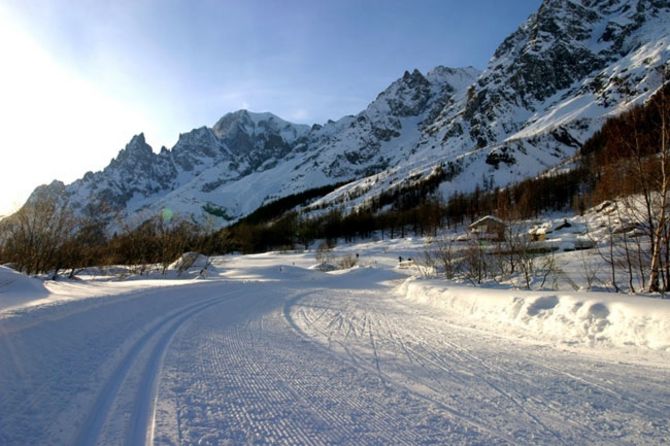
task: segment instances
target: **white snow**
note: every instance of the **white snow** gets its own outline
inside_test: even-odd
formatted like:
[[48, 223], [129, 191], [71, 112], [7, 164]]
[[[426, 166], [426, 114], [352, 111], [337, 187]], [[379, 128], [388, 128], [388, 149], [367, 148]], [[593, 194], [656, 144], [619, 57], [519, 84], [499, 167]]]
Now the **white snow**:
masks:
[[185, 272], [189, 270], [206, 270], [210, 264], [210, 261], [208, 257], [202, 254], [195, 252], [186, 252], [171, 264], [168, 266], [168, 270], [175, 270], [179, 273]]
[[[214, 257], [206, 280], [141, 278], [121, 280], [103, 276], [84, 276], [82, 281], [41, 282], [2, 267], [0, 299], [22, 297], [18, 305], [0, 310], [0, 444], [373, 444], [663, 444], [670, 435], [670, 301], [608, 293], [477, 288], [442, 280], [422, 279], [408, 258], [418, 258], [426, 240], [412, 239], [367, 242], [336, 247], [330, 258], [359, 254], [358, 267], [326, 273], [309, 268], [317, 264], [314, 251]], [[400, 255], [408, 268], [398, 268]]]
[[0, 266], [0, 311], [4, 309], [22, 305], [33, 300], [46, 297], [49, 293], [41, 281], [24, 275], [5, 266]]
[[419, 302], [468, 320], [472, 325], [495, 330], [499, 334], [511, 334], [551, 341], [568, 345], [597, 346], [639, 347], [666, 351], [670, 352], [670, 300], [661, 300], [657, 298], [637, 297], [601, 292], [584, 292], [576, 293], [515, 291], [444, 285], [443, 281], [408, 280], [401, 289], [405, 298], [413, 302]]

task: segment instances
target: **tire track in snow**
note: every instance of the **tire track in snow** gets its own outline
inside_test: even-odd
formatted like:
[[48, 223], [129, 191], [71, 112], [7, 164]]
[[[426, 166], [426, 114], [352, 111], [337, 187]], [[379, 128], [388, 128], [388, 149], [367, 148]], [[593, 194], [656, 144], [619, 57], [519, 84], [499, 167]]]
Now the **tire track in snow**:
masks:
[[385, 382], [384, 375], [381, 370], [379, 357], [377, 347], [373, 333], [371, 319], [366, 316], [366, 318], [370, 343], [373, 353], [374, 357], [374, 361], [375, 367], [379, 375], [383, 382]]
[[[365, 420], [366, 425], [373, 428], [379, 433], [393, 433], [392, 440], [394, 444], [415, 444], [417, 440], [414, 433], [396, 428], [400, 424], [411, 425], [411, 420], [401, 411], [392, 415], [388, 413], [388, 408], [384, 400], [361, 398], [355, 393], [346, 396], [347, 406], [357, 414], [374, 413], [379, 415], [374, 418]], [[330, 410], [329, 406], [323, 405], [323, 400], [336, 400], [343, 397], [335, 392], [324, 392], [321, 396], [326, 398], [318, 398], [311, 402], [312, 406], [318, 409], [320, 414], [325, 418], [329, 418], [331, 422], [340, 423], [340, 431], [344, 427], [340, 438], [347, 440], [337, 440], [338, 443], [344, 441], [352, 443], [352, 434], [351, 429], [355, 427], [350, 419]], [[357, 370], [361, 371], [370, 378], [374, 379], [380, 391], [392, 390], [387, 386], [383, 373], [357, 367], [353, 367], [352, 371]], [[328, 357], [332, 357], [332, 352], [315, 343], [303, 335], [296, 333], [294, 328], [286, 318], [286, 304], [282, 310], [282, 320], [287, 327], [291, 329], [292, 333], [297, 334], [319, 352], [326, 353]], [[353, 331], [357, 337], [367, 338], [369, 323], [367, 315], [363, 315], [358, 325], [358, 330], [354, 327]], [[343, 327], [342, 319], [335, 317], [330, 320], [327, 325], [331, 328], [331, 333]], [[294, 385], [295, 391], [299, 394], [308, 395], [311, 389], [304, 388], [300, 385]], [[341, 377], [331, 376], [328, 383], [334, 386], [341, 385]], [[311, 292], [295, 296], [292, 300], [300, 299], [315, 293]], [[355, 355], [351, 351], [347, 350], [352, 362], [358, 362]], [[390, 437], [382, 441], [392, 441]], [[332, 330], [335, 323], [338, 327]], [[347, 349], [347, 345], [343, 345], [343, 349]]]
[[[119, 396], [124, 382], [146, 346], [150, 345], [151, 341], [158, 337], [158, 348], [154, 349], [150, 360], [159, 360], [162, 354], [161, 347], [165, 348], [174, 333], [181, 325], [194, 315], [222, 301], [219, 297], [192, 304], [176, 310], [153, 325], [134, 343], [120, 361], [118, 365], [107, 379], [91, 408], [87, 417], [80, 428], [73, 444], [79, 446], [88, 446], [97, 443], [105, 423], [109, 416], [115, 401]], [[147, 388], [139, 387], [139, 399], [136, 408], [133, 412], [133, 420], [137, 417], [143, 425], [135, 421], [125, 440], [125, 444], [142, 444], [146, 443], [147, 414], [150, 410], [151, 403], [143, 400], [151, 400], [153, 393], [153, 386], [151, 383]], [[151, 370], [151, 361], [147, 370], [150, 374], [158, 370]], [[167, 326], [167, 330], [161, 334], [162, 329]], [[146, 381], [154, 381], [153, 376]], [[140, 442], [139, 437], [143, 437]]]
[[666, 417], [669, 412], [670, 414], [670, 404], [664, 404], [662, 410], [646, 404], [644, 401], [636, 402], [624, 395], [619, 391], [615, 390], [604, 384], [598, 383], [593, 381], [594, 378], [589, 379], [583, 376], [579, 376], [575, 374], [544, 364], [537, 362], [534, 365], [552, 372], [563, 375], [572, 380], [594, 389], [599, 390], [613, 397], [622, 403], [628, 404], [637, 409], [643, 412], [650, 412], [660, 418]]
[[[583, 365], [574, 369], [576, 373], [568, 373], [562, 370], [566, 366], [554, 359], [554, 350], [548, 350], [550, 362], [538, 348], [528, 348], [524, 342], [521, 346], [488, 332], [484, 332], [448, 322], [431, 316], [418, 316], [420, 322], [411, 331], [405, 329], [406, 324], [398, 324], [408, 338], [414, 338], [416, 345], [445, 367], [453, 367], [452, 360], [448, 359], [452, 354], [461, 368], [480, 378], [485, 384], [522, 410], [522, 412], [554, 437], [561, 437], [550, 441], [571, 444], [577, 439], [589, 442], [617, 441], [618, 435], [627, 433], [625, 429], [612, 435], [607, 425], [611, 416], [604, 414], [612, 410], [621, 424], [631, 413], [636, 415], [630, 421], [639, 424], [636, 428], [644, 432], [653, 420], [666, 419], [662, 396], [651, 399], [641, 398], [628, 398], [613, 389], [606, 390], [595, 383], [578, 378], [591, 368]], [[468, 346], [481, 344], [472, 342], [472, 332], [486, 341], [480, 345], [485, 346], [492, 341], [501, 347], [483, 348], [477, 355]], [[628, 379], [622, 381], [620, 372], [615, 377], [621, 391], [630, 391]], [[643, 379], [645, 389], [653, 390], [653, 373], [651, 378]], [[588, 361], [589, 364], [609, 368], [601, 363]], [[554, 387], [554, 394], [547, 392], [546, 385]], [[558, 400], [553, 399], [557, 395], [566, 396]], [[445, 395], [446, 387], [437, 395]], [[656, 407], [646, 402], [655, 402]], [[667, 431], [659, 426], [654, 428]], [[573, 361], [580, 361], [578, 356]], [[602, 379], [603, 372], [598, 373]]]

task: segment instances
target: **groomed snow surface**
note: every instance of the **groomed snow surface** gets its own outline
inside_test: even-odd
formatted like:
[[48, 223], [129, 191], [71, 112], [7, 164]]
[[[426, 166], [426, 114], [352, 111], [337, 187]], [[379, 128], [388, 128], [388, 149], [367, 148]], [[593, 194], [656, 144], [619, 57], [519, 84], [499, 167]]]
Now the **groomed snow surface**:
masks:
[[483, 444], [665, 444], [670, 438], [670, 301], [655, 298], [568, 291], [529, 291], [471, 287], [442, 280], [418, 278], [414, 268], [398, 268], [398, 256], [411, 257], [422, 251], [422, 242], [407, 240], [346, 246], [338, 255], [359, 253], [361, 267], [326, 273], [314, 269], [314, 252], [215, 257], [205, 278], [200, 264], [192, 272], [170, 274], [170, 279], [113, 280], [90, 276], [81, 281], [43, 282], [0, 268], [0, 445], [50, 444], [189, 444], [206, 445], [269, 444]]

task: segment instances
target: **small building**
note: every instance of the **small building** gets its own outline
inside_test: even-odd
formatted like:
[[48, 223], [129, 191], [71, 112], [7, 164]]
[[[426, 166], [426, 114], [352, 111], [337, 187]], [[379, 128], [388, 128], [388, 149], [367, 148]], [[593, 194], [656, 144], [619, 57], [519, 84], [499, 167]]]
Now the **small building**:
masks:
[[500, 219], [492, 215], [487, 215], [472, 223], [469, 227], [470, 233], [475, 237], [479, 239], [494, 240], [505, 240], [505, 234], [506, 224]]

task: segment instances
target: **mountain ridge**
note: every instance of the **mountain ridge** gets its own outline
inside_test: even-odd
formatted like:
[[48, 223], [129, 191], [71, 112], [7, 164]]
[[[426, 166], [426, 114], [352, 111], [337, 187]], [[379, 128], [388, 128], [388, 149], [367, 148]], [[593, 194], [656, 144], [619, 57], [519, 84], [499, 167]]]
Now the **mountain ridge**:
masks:
[[358, 114], [311, 126], [291, 123], [271, 113], [255, 113], [243, 110], [225, 114], [211, 127], [204, 126], [180, 135], [176, 144], [155, 154], [140, 133], [100, 172], [90, 173], [65, 187], [63, 193], [78, 212], [84, 213], [104, 202], [107, 212], [135, 225], [167, 208], [198, 223], [211, 218], [216, 226], [228, 225], [269, 201], [316, 187], [350, 182], [325, 196], [305, 212], [341, 207], [346, 213], [367, 205], [383, 192], [432, 175], [436, 168], [450, 171], [438, 192], [445, 198], [456, 192], [468, 192], [477, 187], [501, 187], [567, 162], [607, 117], [645, 101], [664, 82], [670, 57], [670, 36], [665, 23], [670, 23], [670, 3], [664, 0], [546, 0], [534, 14], [500, 44], [483, 73], [471, 67], [453, 68], [438, 66], [424, 74], [418, 70], [405, 71]]

